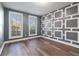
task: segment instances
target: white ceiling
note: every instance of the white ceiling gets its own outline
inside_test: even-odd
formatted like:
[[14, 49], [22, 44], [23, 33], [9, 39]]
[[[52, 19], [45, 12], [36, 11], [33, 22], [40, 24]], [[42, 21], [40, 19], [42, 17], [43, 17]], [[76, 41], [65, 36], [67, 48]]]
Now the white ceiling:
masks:
[[73, 2], [49, 2], [45, 3], [35, 2], [3, 2], [3, 5], [8, 8], [11, 8], [12, 9], [21, 11], [33, 14], [38, 15], [43, 15], [47, 13], [58, 9], [63, 7], [72, 3]]

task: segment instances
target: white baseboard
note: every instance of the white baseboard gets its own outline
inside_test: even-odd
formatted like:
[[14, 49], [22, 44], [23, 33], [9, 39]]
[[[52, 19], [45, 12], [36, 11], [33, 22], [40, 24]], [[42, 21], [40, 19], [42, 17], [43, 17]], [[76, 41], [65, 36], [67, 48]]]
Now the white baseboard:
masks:
[[57, 40], [55, 40], [55, 39], [43, 36], [40, 37], [47, 39], [54, 41], [65, 44], [76, 48], [79, 48], [79, 45], [76, 45], [69, 43]]
[[6, 44], [16, 42], [26, 40], [36, 38], [41, 37], [41, 35], [37, 36], [31, 37], [29, 37], [21, 39], [14, 40], [6, 41], [5, 41], [1, 47], [0, 52], [0, 56], [2, 52], [5, 45]]
[[15, 42], [26, 40], [36, 38], [41, 37], [41, 35], [32, 37], [23, 38], [15, 40], [6, 41], [4, 42], [5, 44]]

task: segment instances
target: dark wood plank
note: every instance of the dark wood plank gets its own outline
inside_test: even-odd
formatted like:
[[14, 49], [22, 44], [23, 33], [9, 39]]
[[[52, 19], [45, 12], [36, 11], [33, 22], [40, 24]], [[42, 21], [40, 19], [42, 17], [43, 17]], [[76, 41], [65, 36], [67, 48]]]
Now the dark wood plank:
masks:
[[3, 56], [79, 56], [79, 49], [73, 47], [63, 44], [49, 40], [42, 38], [35, 38], [37, 39], [32, 39], [24, 41], [17, 42], [13, 43], [6, 44], [3, 50], [2, 55]]

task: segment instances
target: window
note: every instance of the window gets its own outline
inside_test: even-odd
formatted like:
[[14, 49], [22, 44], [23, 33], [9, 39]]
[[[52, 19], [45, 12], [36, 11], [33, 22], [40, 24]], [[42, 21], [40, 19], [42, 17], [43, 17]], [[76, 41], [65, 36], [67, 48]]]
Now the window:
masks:
[[37, 35], [37, 17], [35, 16], [29, 15], [29, 36], [32, 36]]
[[11, 11], [9, 11], [9, 37], [10, 39], [22, 37], [23, 35], [23, 15], [20, 13], [15, 12]]

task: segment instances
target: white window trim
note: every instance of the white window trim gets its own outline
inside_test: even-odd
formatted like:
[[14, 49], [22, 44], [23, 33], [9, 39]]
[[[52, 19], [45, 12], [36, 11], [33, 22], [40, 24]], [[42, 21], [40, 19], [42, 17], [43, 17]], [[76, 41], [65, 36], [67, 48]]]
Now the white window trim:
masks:
[[[37, 35], [37, 24], [36, 26], [36, 30], [35, 34], [30, 34], [30, 24], [29, 23], [30, 19], [28, 19], [28, 23], [29, 27], [28, 25], [29, 29], [28, 27], [29, 32], [29, 36], [33, 36]], [[37, 17], [36, 16], [32, 16], [36, 18], [36, 25], [37, 23]], [[33, 15], [29, 15], [29, 17], [31, 16]]]
[[[21, 13], [16, 12], [12, 11], [9, 11], [9, 39], [11, 39], [23, 37], [23, 14]], [[11, 33], [11, 29], [10, 25], [11, 27], [11, 22], [10, 18], [11, 14], [17, 14], [21, 15], [22, 20], [21, 18], [22, 22], [21, 26], [22, 25], [21, 35], [19, 36], [13, 36], [12, 38]]]

